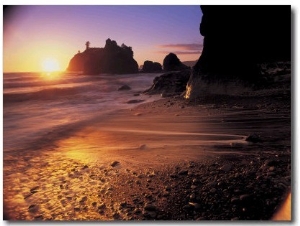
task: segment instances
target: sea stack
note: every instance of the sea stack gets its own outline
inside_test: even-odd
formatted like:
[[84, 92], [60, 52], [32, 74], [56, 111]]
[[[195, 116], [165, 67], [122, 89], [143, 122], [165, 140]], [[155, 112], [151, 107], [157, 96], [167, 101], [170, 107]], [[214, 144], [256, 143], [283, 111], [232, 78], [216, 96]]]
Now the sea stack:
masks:
[[81, 53], [79, 52], [70, 60], [69, 65], [67, 69], [69, 71], [81, 71], [85, 74], [98, 74], [102, 73], [113, 74], [123, 74], [138, 73], [138, 65], [133, 57], [133, 53], [132, 48], [123, 44], [120, 46], [118, 46], [116, 41], [107, 38], [106, 43], [104, 48], [91, 48], [89, 42], [86, 42], [86, 47], [85, 51]]
[[189, 81], [185, 97], [188, 98], [193, 98], [203, 94], [206, 83], [218, 82], [222, 84], [240, 81], [246, 83], [254, 83], [258, 81], [260, 76], [259, 64], [266, 63], [291, 60], [291, 7], [287, 5], [285, 6], [200, 6], [203, 14], [200, 26], [200, 32], [204, 39], [202, 54], [193, 69], [192, 75]]

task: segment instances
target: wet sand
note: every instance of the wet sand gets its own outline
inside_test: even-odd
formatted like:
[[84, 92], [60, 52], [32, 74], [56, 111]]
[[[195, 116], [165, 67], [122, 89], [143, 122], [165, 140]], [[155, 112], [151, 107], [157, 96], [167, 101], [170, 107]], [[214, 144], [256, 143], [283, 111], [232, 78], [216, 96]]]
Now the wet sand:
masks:
[[128, 110], [122, 110], [93, 121], [88, 126], [72, 131], [62, 139], [56, 140], [55, 145], [21, 153], [4, 153], [4, 213], [6, 218], [13, 220], [171, 220], [269, 220], [277, 210], [291, 186], [291, 129], [290, 92], [269, 91], [265, 93], [257, 92], [241, 96], [213, 95], [194, 101], [188, 101], [179, 96], [167, 98], [151, 103], [143, 104]]

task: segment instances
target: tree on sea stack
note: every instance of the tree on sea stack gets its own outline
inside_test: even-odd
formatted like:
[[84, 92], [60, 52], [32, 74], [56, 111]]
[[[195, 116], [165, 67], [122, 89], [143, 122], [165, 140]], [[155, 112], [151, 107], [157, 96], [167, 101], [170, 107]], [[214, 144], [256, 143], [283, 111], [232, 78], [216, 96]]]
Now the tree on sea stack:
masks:
[[287, 5], [285, 6], [200, 6], [203, 14], [200, 26], [200, 32], [204, 39], [202, 54], [196, 64], [193, 68], [191, 76], [187, 86], [185, 97], [190, 99], [199, 97], [208, 93], [217, 93], [236, 94], [259, 84], [262, 80], [261, 65], [265, 63], [269, 63], [281, 61], [290, 61], [291, 57], [291, 7]]

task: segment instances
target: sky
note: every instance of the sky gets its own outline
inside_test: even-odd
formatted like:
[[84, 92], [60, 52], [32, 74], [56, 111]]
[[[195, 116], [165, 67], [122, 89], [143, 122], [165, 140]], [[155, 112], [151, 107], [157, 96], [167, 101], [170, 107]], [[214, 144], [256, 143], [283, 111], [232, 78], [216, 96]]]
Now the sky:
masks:
[[201, 54], [203, 39], [199, 31], [199, 26], [201, 21], [202, 15], [199, 5], [142, 5], [138, 6], [130, 5], [53, 5], [28, 5], [9, 7], [3, 11], [3, 72], [18, 72], [41, 71], [43, 61], [49, 58], [57, 61], [61, 70], [66, 70], [70, 59], [79, 51], [84, 51], [86, 41], [90, 41], [90, 47], [104, 47], [107, 38], [114, 40], [120, 45], [123, 43], [132, 47], [134, 54], [134, 58], [141, 66], [145, 60], [155, 61], [162, 64], [164, 57], [171, 52], [175, 53], [181, 61], [186, 61], [197, 60]]

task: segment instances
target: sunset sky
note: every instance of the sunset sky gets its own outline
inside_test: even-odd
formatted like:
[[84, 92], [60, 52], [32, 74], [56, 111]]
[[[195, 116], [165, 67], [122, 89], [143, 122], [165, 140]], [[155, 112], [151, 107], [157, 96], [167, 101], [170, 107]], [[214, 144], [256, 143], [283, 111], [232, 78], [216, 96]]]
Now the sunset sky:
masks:
[[91, 5], [87, 6], [81, 5], [53, 6], [16, 6], [4, 10], [3, 17], [3, 72], [30, 71], [41, 71], [44, 59], [53, 59], [57, 61], [60, 69], [65, 70], [69, 61], [77, 52], [85, 50], [85, 42], [90, 41], [90, 47], [104, 47], [106, 38], [114, 39], [120, 45], [123, 43], [133, 48], [135, 61], [136, 60], [140, 66], [146, 60], [156, 61], [161, 63], [166, 55], [171, 52], [177, 54], [181, 61], [197, 60], [201, 54], [203, 38], [199, 32], [199, 26], [202, 15], [199, 5], [159, 6], [111, 6]]

